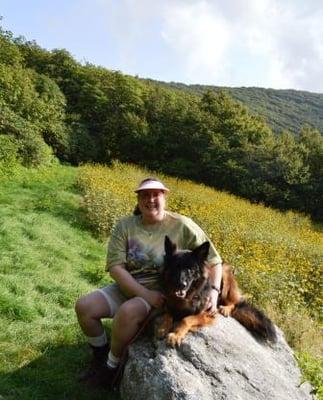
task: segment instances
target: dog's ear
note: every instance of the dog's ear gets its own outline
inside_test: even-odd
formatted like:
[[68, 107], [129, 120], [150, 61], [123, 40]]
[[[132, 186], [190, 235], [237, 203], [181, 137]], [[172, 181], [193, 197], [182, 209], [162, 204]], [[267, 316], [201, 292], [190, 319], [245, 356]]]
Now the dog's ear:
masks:
[[166, 256], [170, 256], [174, 255], [177, 249], [177, 248], [176, 244], [171, 241], [167, 235], [166, 234], [164, 244]]
[[205, 242], [193, 250], [192, 253], [199, 261], [199, 262], [203, 262], [206, 261], [209, 252], [210, 244], [207, 240], [206, 242]]

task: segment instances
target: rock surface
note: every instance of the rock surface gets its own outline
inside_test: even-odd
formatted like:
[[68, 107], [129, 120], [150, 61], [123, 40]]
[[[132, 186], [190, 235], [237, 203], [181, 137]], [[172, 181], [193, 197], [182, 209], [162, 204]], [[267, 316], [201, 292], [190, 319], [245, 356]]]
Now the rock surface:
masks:
[[301, 384], [301, 375], [293, 356], [292, 351], [286, 343], [282, 334], [278, 329], [278, 342], [274, 345], [270, 346], [259, 343], [237, 322], [233, 319], [219, 316], [216, 325], [204, 328], [193, 334], [189, 332], [179, 349], [173, 349], [165, 345], [165, 341], [157, 341], [147, 338], [140, 339], [129, 348], [129, 357], [119, 391], [123, 400], [263, 400], [309, 400], [315, 398], [310, 394], [311, 386], [307, 383]]

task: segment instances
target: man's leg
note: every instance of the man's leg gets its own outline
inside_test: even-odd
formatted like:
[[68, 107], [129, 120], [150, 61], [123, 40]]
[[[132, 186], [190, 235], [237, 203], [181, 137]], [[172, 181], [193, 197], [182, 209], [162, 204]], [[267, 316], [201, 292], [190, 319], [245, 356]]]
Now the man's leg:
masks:
[[[135, 335], [139, 328], [151, 309], [150, 305], [143, 299], [138, 297], [123, 302], [122, 294], [117, 293], [114, 287], [106, 287], [99, 291], [96, 291], [80, 298], [77, 302], [75, 307], [80, 326], [87, 337], [90, 345], [92, 347], [94, 358], [92, 365], [80, 379], [94, 385], [107, 385], [114, 380], [114, 376], [120, 361], [120, 359], [125, 349]], [[114, 316], [111, 335], [111, 349], [108, 355], [107, 340], [101, 318]]]
[[106, 298], [102, 294], [99, 290], [96, 291], [82, 297], [76, 302], [75, 309], [80, 326], [87, 338], [93, 354], [93, 359], [89, 367], [80, 375], [79, 380], [82, 381], [87, 381], [95, 376], [98, 370], [100, 370], [106, 363], [109, 351], [109, 347], [106, 334], [102, 323], [101, 318], [113, 316]]
[[116, 358], [120, 358], [128, 344], [138, 331], [140, 326], [147, 316], [151, 308], [151, 306], [143, 299], [139, 297], [135, 297], [122, 304], [116, 314], [113, 320], [111, 336], [111, 352]]
[[101, 293], [97, 290], [93, 292], [80, 298], [76, 303], [75, 308], [79, 324], [82, 330], [87, 337], [99, 337], [104, 333], [104, 329], [101, 320], [101, 318], [107, 317], [106, 318], [112, 317], [110, 307], [107, 301]]

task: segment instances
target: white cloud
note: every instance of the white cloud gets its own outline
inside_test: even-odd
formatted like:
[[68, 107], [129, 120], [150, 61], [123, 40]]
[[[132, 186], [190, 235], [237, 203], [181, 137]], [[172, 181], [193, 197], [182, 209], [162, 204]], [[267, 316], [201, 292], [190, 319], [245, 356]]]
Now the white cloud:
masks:
[[219, 79], [225, 73], [226, 61], [226, 51], [231, 40], [229, 27], [226, 20], [218, 16], [214, 11], [211, 5], [204, 1], [199, 2], [193, 2], [190, 4], [173, 2], [171, 6], [164, 10], [164, 22], [162, 36], [171, 49], [178, 54], [178, 62], [182, 65], [185, 80], [192, 82], [215, 81]]
[[[183, 77], [186, 81], [227, 85], [254, 85], [279, 88], [292, 88], [323, 91], [323, 81], [321, 77], [323, 68], [323, 4], [319, 1], [310, 1], [304, 2], [295, 0], [282, 2], [278, 0], [234, 0], [227, 2], [216, 0], [176, 1], [167, 1], [163, 37], [178, 57], [178, 61], [182, 69]], [[240, 69], [243, 63], [245, 72]], [[259, 73], [262, 79], [256, 77]]]
[[[163, 80], [173, 80], [191, 83], [204, 83], [216, 85], [241, 86], [258, 86], [278, 88], [293, 88], [323, 92], [323, 80], [321, 76], [323, 68], [323, 4], [321, 0], [190, 0], [97, 0], [91, 3], [91, 10], [97, 8], [101, 19], [106, 19], [106, 31], [101, 35], [106, 37], [107, 67], [121, 70], [127, 73]], [[81, 1], [89, 7], [89, 0]], [[111, 66], [112, 55], [114, 64]]]
[[318, 76], [323, 67], [323, 60], [322, 43], [323, 31], [321, 22], [323, 17], [322, 10], [317, 10], [300, 6], [296, 7], [296, 2], [291, 4], [287, 3], [282, 3], [272, 1], [257, 17], [256, 21], [245, 30], [248, 38], [248, 46], [250, 53], [256, 58], [260, 56], [267, 58], [268, 63], [267, 68], [268, 82], [268, 86], [279, 88], [291, 87], [300, 89], [302, 88], [310, 90], [323, 90], [323, 83]]

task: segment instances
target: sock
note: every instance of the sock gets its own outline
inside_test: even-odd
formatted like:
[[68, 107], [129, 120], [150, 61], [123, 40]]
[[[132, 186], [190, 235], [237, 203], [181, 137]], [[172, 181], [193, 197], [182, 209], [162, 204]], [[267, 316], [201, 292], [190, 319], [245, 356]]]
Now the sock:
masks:
[[104, 333], [102, 335], [94, 337], [87, 337], [88, 342], [91, 346], [96, 347], [102, 347], [106, 345], [107, 343], [107, 338], [105, 330]]
[[111, 349], [108, 355], [107, 366], [110, 368], [115, 368], [119, 365], [120, 361], [120, 358], [118, 357], [116, 357], [112, 354]]

